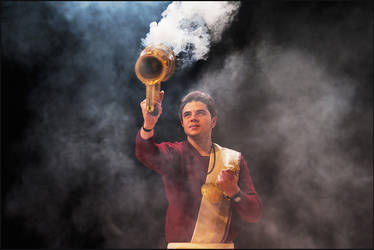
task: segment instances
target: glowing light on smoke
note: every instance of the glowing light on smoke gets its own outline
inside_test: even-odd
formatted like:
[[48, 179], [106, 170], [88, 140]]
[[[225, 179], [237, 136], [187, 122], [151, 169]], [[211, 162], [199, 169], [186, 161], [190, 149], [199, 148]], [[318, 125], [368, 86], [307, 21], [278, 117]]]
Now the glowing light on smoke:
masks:
[[172, 2], [162, 14], [162, 18], [158, 23], [153, 21], [150, 25], [150, 31], [142, 41], [143, 46], [147, 46], [153, 43], [161, 43], [173, 49], [176, 55], [184, 54], [188, 54], [184, 63], [191, 63], [198, 60], [207, 58], [211, 43], [215, 43], [221, 40], [222, 33], [229, 25], [237, 13], [240, 6], [240, 2], [211, 2], [207, 1], [201, 2]]

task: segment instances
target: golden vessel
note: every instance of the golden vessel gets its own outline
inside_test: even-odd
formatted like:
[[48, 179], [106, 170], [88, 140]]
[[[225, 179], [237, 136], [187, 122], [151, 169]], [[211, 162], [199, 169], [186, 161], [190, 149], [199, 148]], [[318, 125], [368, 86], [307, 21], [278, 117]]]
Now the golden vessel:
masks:
[[[220, 202], [223, 197], [228, 197], [228, 195], [219, 188], [217, 182], [213, 183], [206, 183], [202, 185], [201, 190], [202, 195], [207, 198], [210, 202], [215, 204], [216, 203]], [[234, 175], [238, 175], [238, 173], [240, 169], [237, 163], [236, 165], [235, 162], [229, 162], [226, 167], [226, 169], [230, 170]]]
[[146, 85], [146, 105], [147, 111], [156, 116], [158, 112], [157, 108], [155, 108], [155, 103], [159, 101], [160, 97], [161, 82], [169, 79], [175, 71], [175, 61], [176, 57], [174, 53], [171, 49], [166, 46], [161, 44], [147, 46], [141, 53], [135, 65], [135, 71], [138, 78], [142, 83]]
[[206, 197], [210, 202], [214, 203], [218, 203], [222, 198], [223, 193], [220, 189], [216, 183], [206, 183], [202, 185], [201, 190], [202, 195]]

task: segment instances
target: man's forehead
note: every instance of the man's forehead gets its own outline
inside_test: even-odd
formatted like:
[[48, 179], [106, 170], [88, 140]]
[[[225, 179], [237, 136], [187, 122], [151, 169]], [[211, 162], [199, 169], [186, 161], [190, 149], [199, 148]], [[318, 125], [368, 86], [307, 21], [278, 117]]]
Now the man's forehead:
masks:
[[188, 103], [184, 106], [183, 111], [183, 113], [188, 111], [203, 110], [207, 110], [208, 112], [208, 109], [205, 103], [198, 101], [193, 101]]

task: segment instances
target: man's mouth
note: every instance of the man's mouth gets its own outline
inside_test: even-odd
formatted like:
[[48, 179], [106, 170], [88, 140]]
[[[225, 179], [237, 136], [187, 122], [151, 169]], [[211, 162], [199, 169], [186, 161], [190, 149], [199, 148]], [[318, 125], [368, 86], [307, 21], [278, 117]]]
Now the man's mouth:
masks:
[[201, 126], [197, 125], [192, 125], [188, 127], [191, 129], [195, 129]]

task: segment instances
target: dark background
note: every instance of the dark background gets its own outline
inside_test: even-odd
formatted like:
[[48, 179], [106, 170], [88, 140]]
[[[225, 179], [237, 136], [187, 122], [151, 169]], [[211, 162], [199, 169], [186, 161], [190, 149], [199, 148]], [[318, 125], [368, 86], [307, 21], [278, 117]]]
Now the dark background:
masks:
[[[219, 122], [214, 131], [214, 142], [241, 151], [245, 156], [257, 191], [263, 200], [264, 216], [256, 225], [238, 221], [240, 232], [235, 246], [239, 248], [373, 248], [373, 214], [372, 73], [373, 13], [370, 1], [334, 2], [304, 2], [242, 2], [239, 12], [218, 43], [212, 45], [208, 58], [177, 72], [162, 87], [165, 91], [164, 112], [156, 129], [157, 141], [174, 141], [184, 139], [183, 131], [178, 125], [177, 108], [179, 100], [192, 89], [205, 89], [216, 99], [219, 110]], [[161, 20], [161, 14], [170, 2], [129, 2], [104, 5], [62, 2], [1, 2], [1, 94], [2, 194], [1, 245], [7, 248], [33, 248], [56, 247], [84, 248], [99, 247], [130, 248], [166, 248], [164, 237], [164, 218], [167, 206], [161, 178], [138, 162], [134, 155], [135, 136], [142, 123], [139, 102], [145, 97], [145, 88], [135, 76], [134, 65], [142, 48], [141, 39], [148, 33], [150, 22]]]

